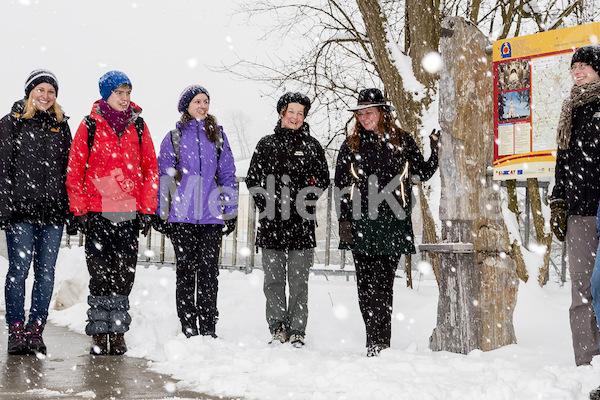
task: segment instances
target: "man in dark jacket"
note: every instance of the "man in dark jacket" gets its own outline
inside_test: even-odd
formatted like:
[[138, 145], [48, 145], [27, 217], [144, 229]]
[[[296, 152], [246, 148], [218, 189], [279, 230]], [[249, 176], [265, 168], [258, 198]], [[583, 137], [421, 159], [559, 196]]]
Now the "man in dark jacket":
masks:
[[[278, 102], [277, 108], [280, 118], [273, 134], [263, 137], [258, 143], [250, 164], [246, 182], [260, 213], [256, 245], [262, 248], [262, 258], [265, 274], [264, 291], [267, 302], [267, 321], [274, 340], [283, 343], [289, 340], [296, 347], [303, 346], [308, 313], [308, 274], [313, 261], [313, 249], [316, 245], [315, 232], [315, 202], [329, 184], [329, 174], [324, 152], [319, 142], [309, 135], [309, 126], [303, 121], [310, 107], [310, 99], [299, 93], [285, 93]], [[290, 291], [289, 302], [286, 301], [286, 265]]]
[[598, 241], [595, 225], [595, 218], [600, 198], [600, 80], [598, 76], [600, 72], [600, 45], [582, 46], [574, 53], [571, 64], [571, 72], [574, 82], [570, 97], [564, 101], [558, 127], [558, 146], [554, 188], [551, 197], [551, 228], [560, 241], [566, 240], [572, 289], [572, 302], [570, 308], [570, 319], [576, 365], [590, 364], [593, 356], [599, 354], [600, 334], [592, 306], [592, 294], [590, 284]]

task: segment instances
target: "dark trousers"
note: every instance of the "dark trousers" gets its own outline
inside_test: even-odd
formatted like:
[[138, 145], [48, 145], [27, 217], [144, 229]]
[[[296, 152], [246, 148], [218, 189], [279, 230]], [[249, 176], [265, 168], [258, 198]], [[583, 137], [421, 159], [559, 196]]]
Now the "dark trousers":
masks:
[[359, 307], [366, 327], [366, 346], [381, 344], [389, 346], [391, 339], [391, 324], [393, 297], [393, 286], [396, 269], [401, 257], [393, 256], [375, 256], [353, 253], [357, 279]]
[[222, 232], [222, 225], [201, 225], [182, 223], [171, 223], [169, 235], [174, 247], [176, 258], [176, 303], [178, 316], [182, 325], [182, 330], [198, 328], [198, 332], [202, 335], [214, 333], [218, 316], [217, 303], [218, 281], [218, 258], [221, 246]]
[[106, 218], [100, 213], [90, 213], [89, 226], [86, 233], [85, 249], [87, 266], [90, 276], [89, 288], [91, 296], [129, 295], [133, 286], [137, 261], [139, 224], [136, 219], [117, 222]]

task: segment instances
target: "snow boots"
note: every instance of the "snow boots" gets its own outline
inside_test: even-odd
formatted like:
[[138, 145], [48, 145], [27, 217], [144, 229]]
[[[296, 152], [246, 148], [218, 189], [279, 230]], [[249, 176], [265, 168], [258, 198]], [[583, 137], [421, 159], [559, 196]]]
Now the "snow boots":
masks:
[[284, 324], [280, 322], [275, 329], [272, 335], [272, 338], [269, 344], [275, 343], [276, 342], [285, 343], [288, 341], [287, 330]]
[[90, 354], [95, 355], [104, 355], [108, 354], [108, 334], [92, 334], [93, 341], [92, 345], [90, 349]]
[[29, 348], [27, 344], [27, 337], [24, 322], [19, 322], [14, 324], [9, 325], [8, 341], [8, 345], [7, 350], [9, 354], [14, 355], [24, 355], [29, 353]]
[[123, 333], [112, 333], [112, 331], [109, 335], [110, 348], [109, 353], [111, 355], [123, 355], [127, 351], [127, 347], [125, 341]]
[[386, 344], [374, 344], [376, 345], [372, 345], [368, 346], [367, 351], [367, 357], [378, 357], [381, 351], [390, 347]]
[[43, 340], [42, 336], [45, 326], [46, 325], [38, 321], [34, 321], [31, 325], [27, 327], [27, 332], [26, 332], [28, 348], [31, 353], [36, 354], [41, 354], [46, 355], [47, 351], [47, 348]]

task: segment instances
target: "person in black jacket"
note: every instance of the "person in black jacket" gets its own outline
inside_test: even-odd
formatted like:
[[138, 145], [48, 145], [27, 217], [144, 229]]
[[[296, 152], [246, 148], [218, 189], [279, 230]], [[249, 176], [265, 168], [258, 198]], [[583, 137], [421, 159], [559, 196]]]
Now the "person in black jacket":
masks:
[[595, 218], [600, 198], [600, 78], [600, 45], [581, 46], [573, 55], [571, 63], [571, 73], [574, 83], [570, 96], [564, 101], [557, 132], [558, 145], [554, 187], [550, 198], [551, 216], [551, 228], [558, 239], [566, 242], [571, 281], [572, 301], [569, 311], [576, 365], [589, 365], [594, 356], [599, 354], [600, 334], [592, 305], [591, 279], [598, 245], [598, 238], [595, 226]]
[[[0, 120], [0, 225], [6, 232], [9, 262], [5, 285], [6, 319], [9, 329], [8, 354], [47, 353], [42, 336], [48, 313], [48, 309], [53, 290], [55, 265], [65, 223], [70, 215], [65, 183], [71, 135], [66, 116], [56, 101], [59, 86], [55, 75], [50, 71], [39, 69], [31, 72], [25, 84], [25, 98], [14, 103], [12, 111]], [[28, 321], [25, 325], [24, 301], [25, 297], [25, 282], [32, 261], [35, 275]]]
[[414, 239], [411, 217], [411, 176], [418, 175], [423, 182], [427, 180], [437, 171], [439, 132], [435, 131], [430, 136], [432, 153], [426, 162], [412, 136], [397, 125], [392, 114], [393, 107], [385, 102], [383, 95], [378, 88], [362, 89], [358, 97], [358, 105], [350, 110], [354, 112], [355, 123], [354, 130], [343, 143], [338, 154], [335, 173], [336, 203], [338, 210], [340, 249], [351, 249], [354, 258], [357, 280], [359, 305], [366, 328], [367, 356], [377, 356], [381, 350], [390, 346], [393, 285], [396, 269], [402, 255], [415, 253]]
[[[304, 121], [311, 105], [308, 97], [300, 93], [287, 92], [279, 100], [276, 107], [280, 117], [273, 134], [263, 137], [257, 145], [247, 173], [246, 183], [259, 211], [259, 226], [257, 231], [256, 246], [262, 248], [262, 260], [264, 272], [264, 291], [266, 298], [266, 317], [272, 337], [271, 343], [289, 341], [296, 347], [303, 347], [308, 314], [308, 275], [313, 262], [313, 250], [316, 246], [315, 231], [315, 207], [317, 199], [329, 185], [329, 174], [324, 150], [316, 139], [310, 136], [309, 125]], [[289, 300], [286, 295], [286, 273], [289, 284]]]

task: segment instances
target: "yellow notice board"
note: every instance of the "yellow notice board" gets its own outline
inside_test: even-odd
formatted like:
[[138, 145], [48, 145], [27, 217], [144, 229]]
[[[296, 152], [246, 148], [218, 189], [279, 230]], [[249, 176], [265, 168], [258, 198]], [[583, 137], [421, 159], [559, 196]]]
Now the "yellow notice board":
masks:
[[570, 73], [570, 64], [573, 52], [579, 47], [587, 44], [598, 43], [600, 36], [600, 22], [497, 41], [493, 45], [494, 105], [494, 179], [499, 180], [550, 177], [554, 176], [556, 156], [556, 130], [563, 100], [568, 96], [573, 85]]

